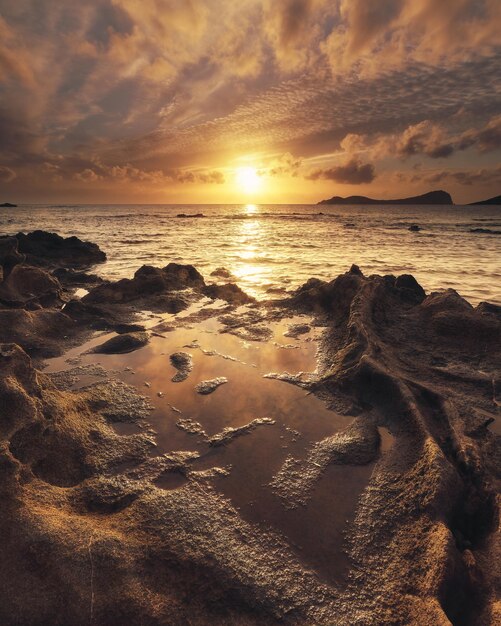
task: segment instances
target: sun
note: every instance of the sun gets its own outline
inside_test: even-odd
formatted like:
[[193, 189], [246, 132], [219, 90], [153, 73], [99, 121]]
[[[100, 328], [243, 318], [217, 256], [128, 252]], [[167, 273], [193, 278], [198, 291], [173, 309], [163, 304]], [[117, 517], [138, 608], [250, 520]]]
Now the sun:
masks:
[[236, 182], [239, 187], [244, 193], [249, 194], [255, 193], [260, 190], [262, 182], [256, 168], [247, 166], [245, 167], [240, 167], [236, 169]]

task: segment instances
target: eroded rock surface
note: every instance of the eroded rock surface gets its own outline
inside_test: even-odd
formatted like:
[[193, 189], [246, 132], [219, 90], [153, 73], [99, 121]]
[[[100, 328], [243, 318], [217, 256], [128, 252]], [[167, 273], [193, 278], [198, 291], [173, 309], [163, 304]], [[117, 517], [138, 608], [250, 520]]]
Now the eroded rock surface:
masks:
[[[329, 467], [368, 468], [368, 482], [360, 497], [354, 521], [346, 529], [350, 564], [345, 583], [326, 582], [302, 562], [300, 552], [275, 530], [249, 521], [216, 488], [215, 478], [232, 472], [220, 466], [195, 469], [203, 454], [216, 455], [242, 443], [238, 437], [274, 420], [264, 418], [208, 436], [194, 419], [175, 417], [181, 429], [200, 436], [189, 440], [207, 451], [179, 450], [155, 455], [155, 438], [149, 430], [119, 437], [112, 425], [119, 421], [146, 425], [154, 406], [134, 388], [96, 370], [75, 369], [63, 375], [46, 375], [37, 370], [27, 352], [38, 359], [54, 352], [98, 318], [86, 306], [103, 312], [103, 321], [115, 311], [117, 325], [135, 307], [159, 298], [188, 297], [186, 291], [201, 295], [205, 284], [196, 270], [177, 265], [168, 271], [143, 268], [131, 282], [97, 286], [82, 302], [81, 317], [76, 316], [79, 303], [29, 310], [5, 305], [0, 310], [0, 440], [0, 493], [2, 497], [0, 568], [0, 622], [7, 624], [173, 624], [309, 625], [382, 624], [495, 626], [500, 622], [499, 489], [501, 474], [500, 436], [493, 429], [500, 417], [501, 320], [498, 307], [485, 303], [474, 308], [452, 290], [427, 295], [411, 276], [364, 276], [357, 266], [329, 283], [313, 279], [275, 305], [283, 308], [285, 318], [308, 311], [326, 327], [320, 346], [318, 370], [312, 374], [275, 374], [270, 376], [298, 385], [352, 419], [347, 427], [308, 446], [303, 457], [292, 451], [274, 475], [269, 496], [292, 511], [307, 505]], [[218, 317], [225, 331], [247, 335], [270, 319], [270, 309], [253, 303], [246, 311], [227, 311]], [[10, 243], [4, 245], [3, 281], [25, 261]], [[395, 438], [392, 448], [382, 453], [379, 429], [385, 426]], [[80, 377], [89, 375], [96, 381], [72, 392]], [[175, 476], [175, 488], [157, 488], [161, 480]], [[140, 294], [139, 284], [149, 290], [146, 301]]]
[[139, 331], [140, 332], [123, 333], [109, 339], [108, 340], [92, 349], [92, 352], [99, 354], [122, 354], [131, 352], [145, 346], [149, 341], [148, 333]]
[[219, 387], [224, 384], [228, 383], [228, 379], [225, 377], [218, 377], [213, 379], [202, 381], [195, 386], [195, 390], [202, 395], [208, 395], [212, 393]]
[[184, 352], [180, 351], [170, 355], [170, 361], [173, 367], [174, 367], [178, 370], [176, 374], [172, 377], [172, 382], [181, 382], [186, 380], [193, 368], [193, 359], [191, 354]]

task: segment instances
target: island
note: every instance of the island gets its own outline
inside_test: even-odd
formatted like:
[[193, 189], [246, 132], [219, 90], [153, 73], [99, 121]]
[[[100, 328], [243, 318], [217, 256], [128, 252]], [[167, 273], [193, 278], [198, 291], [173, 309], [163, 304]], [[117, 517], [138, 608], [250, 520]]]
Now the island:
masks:
[[17, 206], [16, 204], [8, 203], [10, 202], [6, 202], [1, 204], [0, 203], [0, 207], [3, 208], [16, 208]]
[[329, 199], [323, 200], [317, 203], [323, 205], [353, 205], [357, 204], [372, 205], [419, 205], [423, 204], [432, 205], [453, 205], [453, 200], [449, 193], [441, 190], [433, 191], [417, 196], [399, 199], [388, 199], [384, 200], [371, 198], [363, 196], [351, 196], [347, 197], [335, 196]]
[[481, 201], [470, 203], [470, 206], [475, 205], [501, 205], [501, 195], [499, 195], [494, 197]]

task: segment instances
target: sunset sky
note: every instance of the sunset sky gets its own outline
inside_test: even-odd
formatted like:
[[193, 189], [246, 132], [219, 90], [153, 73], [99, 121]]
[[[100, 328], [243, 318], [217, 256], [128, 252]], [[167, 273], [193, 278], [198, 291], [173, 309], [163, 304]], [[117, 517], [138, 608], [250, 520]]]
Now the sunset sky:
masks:
[[497, 0], [91, 0], [0, 0], [0, 202], [98, 202], [182, 203], [245, 202], [310, 203], [334, 195], [362, 194], [377, 197], [399, 197], [441, 188], [450, 192], [458, 204], [501, 194], [501, 2]]

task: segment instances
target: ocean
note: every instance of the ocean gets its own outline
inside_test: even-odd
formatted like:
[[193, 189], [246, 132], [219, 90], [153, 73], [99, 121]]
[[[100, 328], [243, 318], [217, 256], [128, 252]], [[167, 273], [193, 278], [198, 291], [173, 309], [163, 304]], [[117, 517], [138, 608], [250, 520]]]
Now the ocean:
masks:
[[[16, 208], [0, 208], [0, 233], [5, 234], [41, 229], [96, 242], [107, 253], [109, 262], [95, 269], [98, 274], [111, 279], [129, 277], [143, 264], [163, 266], [172, 261], [192, 264], [207, 278], [215, 268], [225, 267], [235, 276], [235, 281], [248, 293], [258, 298], [274, 297], [305, 282], [310, 277], [329, 280], [346, 271], [355, 262], [365, 274], [413, 274], [427, 292], [452, 287], [474, 305], [486, 300], [501, 305], [501, 234], [494, 232], [470, 232], [475, 229], [501, 231], [501, 206], [386, 206], [248, 205], [21, 205]], [[419, 224], [421, 231], [408, 231], [411, 224]], [[204, 217], [177, 217], [183, 213], [189, 215], [202, 213]]]

